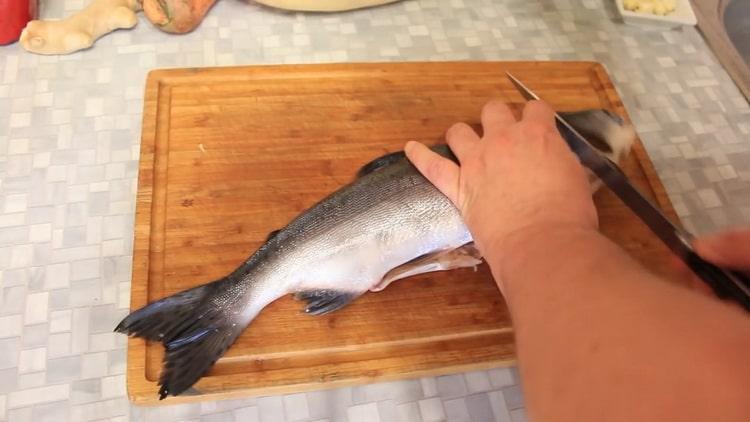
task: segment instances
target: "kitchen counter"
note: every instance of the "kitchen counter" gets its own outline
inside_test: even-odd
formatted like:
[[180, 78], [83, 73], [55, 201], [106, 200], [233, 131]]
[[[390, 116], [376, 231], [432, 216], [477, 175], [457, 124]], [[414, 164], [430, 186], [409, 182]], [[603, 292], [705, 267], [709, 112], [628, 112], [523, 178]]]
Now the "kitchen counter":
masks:
[[[372, 9], [332, 15], [284, 13], [241, 1], [222, 0], [197, 30], [183, 37], [161, 33], [142, 18], [135, 30], [114, 33], [99, 40], [93, 49], [64, 57], [30, 55], [15, 45], [0, 47], [0, 421], [129, 420], [348, 421], [526, 420], [517, 372], [511, 368], [299, 394], [151, 408], [130, 407], [125, 392], [125, 337], [110, 331], [128, 311], [134, 210], [143, 92], [146, 73], [153, 68], [168, 67], [359, 61], [477, 60], [596, 60], [606, 64], [685, 226], [699, 234], [750, 221], [750, 107], [694, 28], [648, 31], [616, 22], [614, 6], [598, 0], [506, 1], [476, 0], [411, 0]], [[43, 3], [42, 16], [56, 19], [82, 7], [84, 0]]]

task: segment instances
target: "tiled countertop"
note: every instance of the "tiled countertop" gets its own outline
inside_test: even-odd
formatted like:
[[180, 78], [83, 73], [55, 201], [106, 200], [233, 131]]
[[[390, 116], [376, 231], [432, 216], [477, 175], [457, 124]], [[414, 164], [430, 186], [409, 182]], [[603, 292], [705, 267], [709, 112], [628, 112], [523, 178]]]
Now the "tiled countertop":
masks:
[[[525, 420], [516, 371], [505, 369], [312, 393], [155, 408], [132, 408], [125, 397], [125, 337], [110, 332], [128, 310], [134, 209], [143, 90], [146, 72], [158, 67], [351, 61], [481, 60], [599, 60], [607, 66], [617, 86], [680, 216], [688, 227], [700, 233], [750, 220], [750, 108], [695, 29], [646, 31], [614, 22], [614, 6], [602, 0], [410, 0], [374, 9], [333, 15], [284, 13], [236, 0], [221, 0], [198, 30], [182, 37], [160, 33], [142, 18], [136, 30], [118, 32], [100, 40], [92, 50], [62, 57], [31, 56], [15, 45], [0, 48], [0, 421], [119, 420], [356, 421]], [[43, 3], [42, 16], [58, 18], [82, 7], [84, 0]]]

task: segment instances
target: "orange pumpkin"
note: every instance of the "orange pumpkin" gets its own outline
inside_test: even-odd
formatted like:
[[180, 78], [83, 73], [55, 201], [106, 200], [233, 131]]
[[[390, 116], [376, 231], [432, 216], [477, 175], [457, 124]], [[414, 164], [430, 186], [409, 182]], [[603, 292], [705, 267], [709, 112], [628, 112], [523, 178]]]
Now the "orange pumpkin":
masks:
[[148, 19], [158, 28], [166, 32], [175, 33], [186, 33], [191, 31], [197, 27], [209, 10], [217, 0], [142, 0], [142, 4], [144, 12]]

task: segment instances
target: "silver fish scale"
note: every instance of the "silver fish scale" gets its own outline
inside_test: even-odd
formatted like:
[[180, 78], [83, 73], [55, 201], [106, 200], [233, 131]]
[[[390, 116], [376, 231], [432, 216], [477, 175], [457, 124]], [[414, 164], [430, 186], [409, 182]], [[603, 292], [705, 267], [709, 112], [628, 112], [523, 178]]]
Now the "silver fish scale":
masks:
[[[236, 281], [232, 287], [215, 298], [216, 306], [225, 307], [235, 303], [233, 313], [252, 318], [271, 301], [291, 292], [313, 290], [332, 290], [360, 294], [377, 284], [388, 271], [419, 256], [438, 250], [456, 248], [472, 240], [455, 207], [404, 158], [358, 179], [324, 199], [294, 220], [264, 245], [230, 276]], [[241, 301], [236, 300], [243, 295], [247, 296]]]

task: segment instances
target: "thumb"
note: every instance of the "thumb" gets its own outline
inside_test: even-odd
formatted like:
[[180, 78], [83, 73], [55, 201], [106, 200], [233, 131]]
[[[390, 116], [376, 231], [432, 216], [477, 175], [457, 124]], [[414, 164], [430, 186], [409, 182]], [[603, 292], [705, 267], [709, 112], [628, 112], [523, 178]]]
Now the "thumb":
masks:
[[441, 156], [420, 143], [413, 141], [409, 141], [405, 147], [405, 152], [407, 157], [423, 176], [428, 180], [449, 199], [452, 203], [458, 207], [459, 168], [453, 161]]
[[698, 254], [705, 259], [717, 265], [739, 270], [747, 271], [750, 270], [750, 229], [738, 229], [711, 235], [696, 239], [693, 246]]

